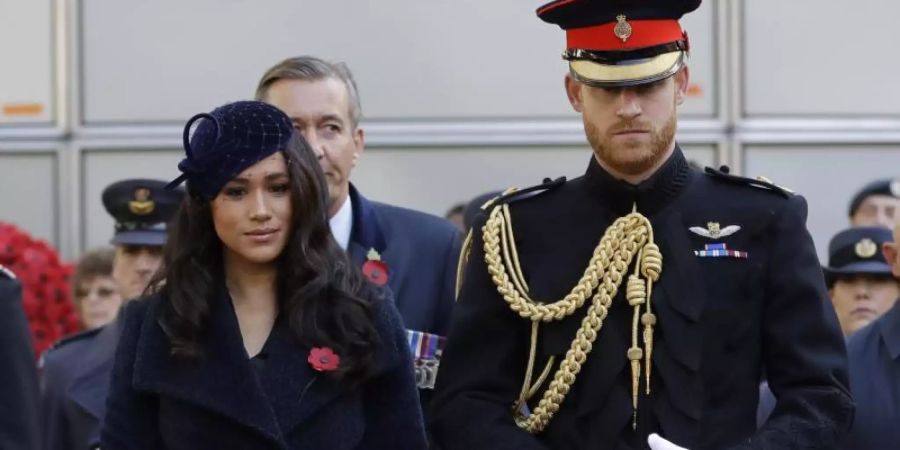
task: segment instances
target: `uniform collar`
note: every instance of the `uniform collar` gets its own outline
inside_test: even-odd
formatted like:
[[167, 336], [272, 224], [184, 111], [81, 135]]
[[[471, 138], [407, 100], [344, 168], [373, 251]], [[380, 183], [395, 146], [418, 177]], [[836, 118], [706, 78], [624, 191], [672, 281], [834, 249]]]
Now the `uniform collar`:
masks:
[[630, 212], [636, 202], [639, 213], [650, 216], [663, 209], [682, 192], [684, 187], [688, 184], [690, 168], [679, 146], [676, 146], [672, 154], [664, 164], [648, 179], [636, 185], [627, 182], [616, 178], [600, 166], [593, 156], [585, 175], [586, 185], [590, 190], [592, 195], [598, 198], [618, 215], [624, 215]]
[[878, 320], [878, 325], [888, 351], [892, 359], [896, 360], [900, 359], [900, 300], [898, 300], [892, 308]]

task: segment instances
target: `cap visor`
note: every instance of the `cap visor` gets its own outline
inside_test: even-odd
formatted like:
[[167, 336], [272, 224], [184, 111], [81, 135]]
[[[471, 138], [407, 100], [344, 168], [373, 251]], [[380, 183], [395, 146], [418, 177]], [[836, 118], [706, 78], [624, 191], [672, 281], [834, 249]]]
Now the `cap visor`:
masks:
[[673, 75], [682, 67], [684, 60], [684, 51], [679, 51], [664, 53], [651, 58], [644, 59], [637, 61], [628, 61], [612, 65], [599, 63], [584, 59], [570, 61], [569, 66], [572, 74], [577, 80], [586, 84], [604, 87], [624, 87], [650, 83], [664, 79]]
[[838, 268], [822, 267], [825, 274], [834, 276], [845, 275], [866, 274], [891, 276], [892, 274], [890, 266], [885, 263], [876, 261], [872, 261], [868, 262], [862, 262], [852, 263]]
[[113, 245], [136, 245], [163, 246], [166, 242], [167, 234], [163, 231], [141, 230], [135, 230], [133, 231], [124, 231], [116, 234], [110, 242]]

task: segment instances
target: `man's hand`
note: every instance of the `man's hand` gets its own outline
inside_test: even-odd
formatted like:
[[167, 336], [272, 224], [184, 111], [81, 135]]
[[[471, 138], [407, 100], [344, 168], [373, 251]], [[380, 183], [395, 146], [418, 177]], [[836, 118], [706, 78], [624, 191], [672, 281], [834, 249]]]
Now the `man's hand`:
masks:
[[648, 443], [651, 450], [687, 450], [686, 448], [678, 446], [654, 433], [648, 437]]

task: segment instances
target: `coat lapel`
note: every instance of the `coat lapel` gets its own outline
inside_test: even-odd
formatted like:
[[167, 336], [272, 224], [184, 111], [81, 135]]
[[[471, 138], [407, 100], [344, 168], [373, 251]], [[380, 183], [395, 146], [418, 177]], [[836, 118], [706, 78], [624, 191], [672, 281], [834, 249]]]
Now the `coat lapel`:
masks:
[[[231, 302], [223, 288], [212, 303], [207, 334], [202, 341], [204, 352], [202, 359], [187, 361], [173, 359], [169, 354], [168, 340], [155, 320], [145, 321], [138, 344], [133, 384], [137, 390], [145, 390], [172, 397], [217, 413], [255, 430], [264, 436], [284, 446], [282, 437], [272, 409], [260, 384], [258, 377], [247, 356]], [[151, 309], [148, 318], [155, 317], [156, 311]], [[306, 380], [296, 379], [297, 384], [305, 384]]]
[[80, 365], [67, 392], [68, 397], [99, 422], [105, 416], [105, 406], [113, 363], [120, 332], [121, 322], [117, 319], [99, 331], [94, 339], [94, 345], [89, 346], [88, 351], [84, 356]]

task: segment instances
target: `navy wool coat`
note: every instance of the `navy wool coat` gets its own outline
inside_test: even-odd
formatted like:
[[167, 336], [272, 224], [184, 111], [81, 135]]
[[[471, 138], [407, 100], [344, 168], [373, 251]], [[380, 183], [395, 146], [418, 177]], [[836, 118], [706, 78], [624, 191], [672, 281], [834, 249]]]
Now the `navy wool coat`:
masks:
[[294, 341], [285, 326], [277, 323], [263, 349], [266, 359], [262, 369], [255, 368], [246, 353], [230, 298], [223, 292], [212, 305], [202, 360], [188, 362], [170, 357], [168, 340], [157, 322], [157, 311], [162, 300], [158, 295], [137, 301], [125, 308], [123, 329], [112, 374], [106, 417], [101, 437], [104, 450], [129, 449], [330, 449], [421, 449], [426, 448], [423, 423], [411, 365], [411, 357], [399, 315], [390, 299], [378, 302], [376, 325], [380, 340], [376, 354], [376, 372], [359, 387], [352, 390], [313, 370], [307, 362], [309, 350]]

